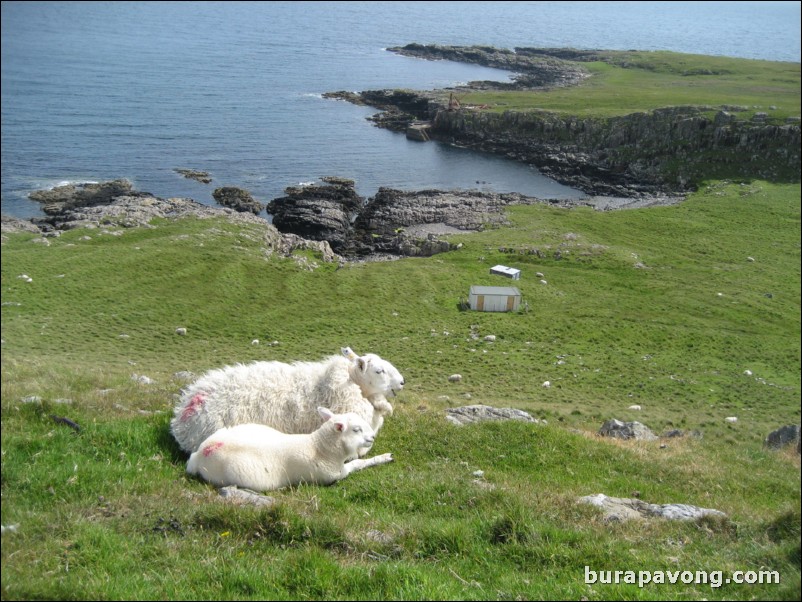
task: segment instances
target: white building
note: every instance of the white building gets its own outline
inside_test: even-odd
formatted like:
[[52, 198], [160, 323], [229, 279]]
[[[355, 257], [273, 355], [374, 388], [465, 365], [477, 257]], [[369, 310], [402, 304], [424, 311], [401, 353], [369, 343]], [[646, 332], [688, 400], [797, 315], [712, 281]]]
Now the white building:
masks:
[[476, 311], [497, 312], [503, 312], [514, 311], [519, 308], [521, 299], [521, 292], [515, 287], [505, 287], [483, 286], [474, 285], [470, 287], [469, 304], [471, 309]]

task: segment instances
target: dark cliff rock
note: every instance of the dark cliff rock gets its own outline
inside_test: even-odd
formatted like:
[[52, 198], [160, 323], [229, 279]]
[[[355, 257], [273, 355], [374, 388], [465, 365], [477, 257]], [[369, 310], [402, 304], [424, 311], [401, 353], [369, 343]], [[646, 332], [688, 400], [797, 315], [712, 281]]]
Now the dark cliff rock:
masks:
[[258, 215], [263, 211], [264, 205], [255, 199], [250, 192], [244, 189], [236, 187], [222, 187], [214, 190], [212, 195], [216, 202], [222, 206], [231, 208], [240, 212], [249, 212]]
[[334, 251], [338, 253], [344, 248], [350, 230], [352, 218], [364, 204], [364, 199], [356, 193], [353, 181], [341, 178], [328, 177], [323, 179], [324, 185], [293, 186], [285, 189], [286, 196], [271, 200], [267, 206], [267, 210], [273, 217], [273, 225], [282, 232], [295, 234], [307, 239], [321, 241], [328, 241]]
[[[507, 225], [504, 208], [513, 204], [552, 203], [558, 201], [544, 201], [515, 193], [501, 194], [467, 190], [442, 191], [438, 190], [404, 191], [383, 187], [367, 201], [355, 193], [353, 181], [336, 178], [323, 178], [323, 184], [294, 187], [286, 189], [287, 196], [275, 199], [269, 203], [267, 209], [273, 216], [273, 224], [280, 232], [296, 234], [312, 240], [327, 240], [334, 252], [353, 258], [381, 255], [408, 256], [427, 256], [450, 250], [451, 246], [442, 235]], [[563, 205], [570, 206], [578, 203], [567, 201]]]
[[759, 177], [771, 180], [799, 181], [800, 129], [796, 124], [772, 125], [737, 119], [730, 113], [705, 107], [672, 107], [606, 119], [586, 119], [539, 111], [498, 113], [470, 111], [441, 111], [434, 117], [431, 138], [502, 154], [536, 165], [544, 174], [593, 194], [612, 194], [620, 196], [635, 196], [660, 192], [677, 193], [691, 189], [703, 178]]
[[347, 248], [347, 254], [361, 256], [377, 254], [390, 254], [408, 256], [428, 256], [449, 250], [451, 245], [438, 235], [462, 231], [477, 231], [489, 226], [498, 226], [508, 224], [502, 209], [507, 205], [525, 202], [538, 202], [522, 195], [486, 193], [478, 191], [451, 191], [429, 190], [411, 192], [382, 187], [370, 200], [355, 220]]

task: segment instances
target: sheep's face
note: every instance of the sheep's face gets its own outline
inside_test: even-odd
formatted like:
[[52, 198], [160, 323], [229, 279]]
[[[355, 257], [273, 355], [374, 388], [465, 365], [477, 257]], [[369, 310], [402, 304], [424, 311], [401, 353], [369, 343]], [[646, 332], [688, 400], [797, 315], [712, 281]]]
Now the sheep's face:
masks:
[[356, 374], [355, 379], [361, 388], [364, 396], [368, 398], [375, 395], [394, 395], [403, 388], [405, 382], [403, 377], [393, 365], [375, 354], [366, 354], [355, 359]]
[[332, 423], [339, 437], [338, 442], [341, 449], [346, 455], [348, 459], [356, 459], [359, 450], [369, 448], [373, 445], [375, 438], [374, 431], [364, 418], [354, 413], [334, 414], [325, 408], [317, 408], [321, 415], [326, 421]]

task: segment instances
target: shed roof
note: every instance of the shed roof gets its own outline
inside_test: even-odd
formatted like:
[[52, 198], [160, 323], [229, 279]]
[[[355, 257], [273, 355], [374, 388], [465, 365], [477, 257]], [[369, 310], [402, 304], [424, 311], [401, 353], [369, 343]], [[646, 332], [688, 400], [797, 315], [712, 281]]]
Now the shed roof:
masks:
[[473, 285], [470, 289], [470, 295], [481, 295], [512, 296], [521, 296], [520, 290], [515, 287], [508, 287], [486, 286]]
[[520, 269], [510, 267], [502, 265], [496, 265], [491, 268], [491, 271], [500, 272], [508, 274], [513, 274], [520, 273]]

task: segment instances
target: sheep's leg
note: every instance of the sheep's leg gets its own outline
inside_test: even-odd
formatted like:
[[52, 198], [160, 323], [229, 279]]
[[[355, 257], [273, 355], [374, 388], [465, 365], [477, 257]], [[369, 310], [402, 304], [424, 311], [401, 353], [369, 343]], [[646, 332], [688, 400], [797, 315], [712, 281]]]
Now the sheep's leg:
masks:
[[386, 453], [381, 455], [370, 458], [362, 459], [356, 459], [349, 462], [344, 465], [346, 476], [354, 472], [370, 467], [388, 463], [393, 461], [392, 453]]

